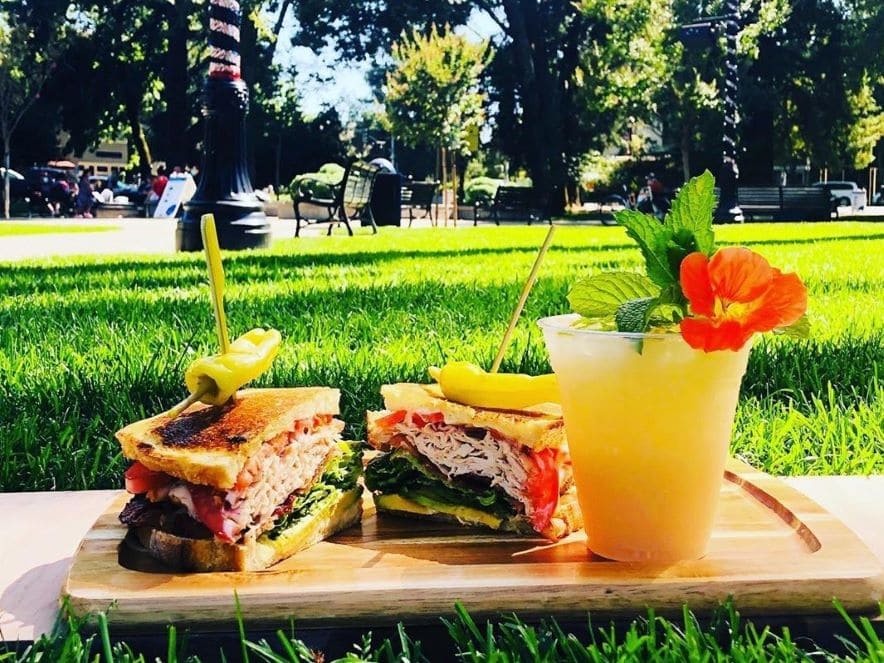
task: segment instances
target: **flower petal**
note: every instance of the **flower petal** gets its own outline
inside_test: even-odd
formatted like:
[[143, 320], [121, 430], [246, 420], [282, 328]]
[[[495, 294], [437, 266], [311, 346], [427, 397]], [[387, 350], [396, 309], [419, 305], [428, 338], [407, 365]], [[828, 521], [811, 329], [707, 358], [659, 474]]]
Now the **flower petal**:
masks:
[[721, 350], [739, 351], [753, 335], [753, 331], [738, 321], [725, 319], [720, 321], [703, 318], [684, 318], [680, 324], [681, 333], [686, 342], [693, 348], [709, 352]]
[[685, 257], [680, 264], [680, 282], [683, 293], [690, 303], [691, 311], [695, 314], [710, 317], [714, 314], [714, 296], [709, 276], [709, 260], [702, 252], [694, 252]]
[[774, 270], [774, 275], [770, 287], [761, 297], [757, 305], [744, 321], [745, 325], [755, 331], [764, 332], [780, 327], [785, 327], [794, 323], [805, 313], [807, 306], [807, 290], [797, 274], [793, 273], [782, 274], [779, 270]]
[[763, 257], [743, 247], [727, 247], [718, 250], [709, 261], [709, 275], [713, 291], [717, 296], [732, 302], [748, 303], [760, 297], [769, 287], [775, 271]]

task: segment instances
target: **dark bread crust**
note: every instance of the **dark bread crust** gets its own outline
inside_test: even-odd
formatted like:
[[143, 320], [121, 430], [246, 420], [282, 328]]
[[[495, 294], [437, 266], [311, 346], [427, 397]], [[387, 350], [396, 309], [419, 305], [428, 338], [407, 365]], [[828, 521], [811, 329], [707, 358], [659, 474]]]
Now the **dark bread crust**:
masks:
[[240, 544], [230, 544], [211, 539], [192, 539], [179, 536], [151, 527], [142, 527], [135, 530], [138, 540], [149, 555], [175, 570], [205, 572], [238, 571], [255, 571], [262, 570], [360, 521], [362, 516], [362, 488], [358, 487], [342, 493], [337, 500], [327, 505], [320, 511], [290, 527], [274, 540], [264, 535], [255, 540]]

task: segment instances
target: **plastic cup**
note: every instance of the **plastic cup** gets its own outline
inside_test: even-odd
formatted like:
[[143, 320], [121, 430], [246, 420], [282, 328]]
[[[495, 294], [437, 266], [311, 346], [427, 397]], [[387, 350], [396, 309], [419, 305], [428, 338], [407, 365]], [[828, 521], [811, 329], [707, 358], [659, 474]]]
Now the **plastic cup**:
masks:
[[548, 317], [539, 321], [560, 387], [563, 412], [579, 502], [583, 514], [589, 550], [603, 557], [620, 561], [663, 563], [702, 557], [710, 538], [717, 509], [741, 380], [745, 372], [751, 343], [738, 352], [724, 351], [706, 353], [692, 349], [679, 334], [637, 334], [597, 331], [571, 327], [577, 315]]

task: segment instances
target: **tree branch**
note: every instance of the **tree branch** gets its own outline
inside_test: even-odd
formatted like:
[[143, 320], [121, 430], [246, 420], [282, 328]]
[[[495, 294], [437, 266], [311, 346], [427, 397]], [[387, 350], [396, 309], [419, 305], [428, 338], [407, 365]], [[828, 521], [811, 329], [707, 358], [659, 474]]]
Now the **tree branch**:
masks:
[[474, 0], [474, 4], [487, 13], [494, 23], [497, 24], [505, 35], [509, 36], [509, 26], [498, 17], [495, 10], [500, 6], [488, 0]]
[[280, 11], [279, 15], [273, 29], [273, 33], [278, 37], [284, 22], [285, 17], [288, 10], [292, 3], [292, 0], [283, 0]]

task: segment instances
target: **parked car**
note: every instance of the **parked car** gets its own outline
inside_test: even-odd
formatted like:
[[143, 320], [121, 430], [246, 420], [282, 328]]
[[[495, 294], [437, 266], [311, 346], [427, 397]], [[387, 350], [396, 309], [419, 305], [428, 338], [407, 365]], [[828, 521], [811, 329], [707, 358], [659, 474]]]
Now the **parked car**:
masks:
[[858, 186], [857, 183], [850, 181], [830, 181], [824, 182], [816, 182], [811, 186], [824, 188], [829, 191], [833, 201], [840, 207], [844, 206], [848, 206], [857, 211], [864, 209], [866, 205], [867, 197], [867, 193], [865, 189]]

